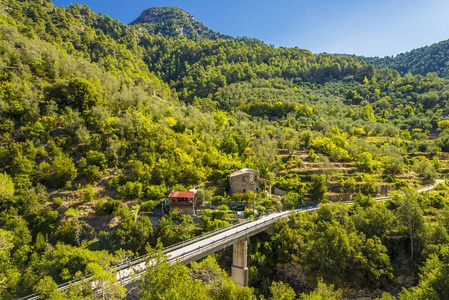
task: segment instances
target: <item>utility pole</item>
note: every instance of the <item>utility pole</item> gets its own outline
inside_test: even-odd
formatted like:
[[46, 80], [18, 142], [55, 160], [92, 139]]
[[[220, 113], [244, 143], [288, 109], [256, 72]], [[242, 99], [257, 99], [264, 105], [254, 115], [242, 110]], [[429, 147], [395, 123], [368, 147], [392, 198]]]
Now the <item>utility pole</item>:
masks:
[[256, 214], [255, 205], [256, 193], [254, 193], [253, 204], [253, 208], [254, 216]]

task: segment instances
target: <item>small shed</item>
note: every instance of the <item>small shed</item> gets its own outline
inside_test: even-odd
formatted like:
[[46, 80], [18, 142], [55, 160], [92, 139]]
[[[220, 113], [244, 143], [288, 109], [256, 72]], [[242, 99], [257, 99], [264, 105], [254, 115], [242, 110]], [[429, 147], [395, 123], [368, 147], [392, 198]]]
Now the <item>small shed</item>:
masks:
[[182, 210], [185, 214], [192, 215], [194, 215], [194, 210], [196, 191], [171, 191], [171, 192], [168, 197], [167, 196], [170, 206], [170, 211], [175, 210], [173, 209], [178, 209]]

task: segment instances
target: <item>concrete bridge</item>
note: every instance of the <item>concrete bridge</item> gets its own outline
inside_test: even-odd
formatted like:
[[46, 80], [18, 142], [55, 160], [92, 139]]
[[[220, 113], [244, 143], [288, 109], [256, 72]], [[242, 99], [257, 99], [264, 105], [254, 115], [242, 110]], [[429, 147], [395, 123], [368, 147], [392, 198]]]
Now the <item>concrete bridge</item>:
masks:
[[[247, 248], [247, 240], [248, 238], [266, 230], [274, 224], [278, 218], [287, 218], [293, 212], [313, 211], [319, 208], [315, 205], [294, 210], [271, 214], [271, 215], [231, 226], [190, 241], [184, 244], [180, 244], [169, 248], [164, 251], [170, 261], [174, 263], [178, 261], [183, 264], [188, 264], [193, 261], [196, 261], [226, 247], [233, 245], [233, 252], [232, 275], [233, 280], [238, 284], [246, 287], [248, 283]], [[134, 268], [138, 273], [146, 267], [146, 261], [135, 263]]]
[[[276, 213], [257, 219], [251, 220], [214, 231], [188, 241], [177, 244], [164, 249], [163, 252], [173, 264], [179, 262], [185, 265], [205, 257], [217, 251], [233, 245], [232, 277], [236, 284], [243, 286], [248, 286], [247, 241], [248, 238], [266, 230], [274, 224], [277, 219], [286, 218], [292, 213], [313, 211], [319, 209], [319, 205], [313, 205], [292, 210]], [[153, 263], [148, 261], [148, 254], [129, 261], [126, 266], [117, 268], [117, 283], [125, 286], [137, 281], [143, 276], [148, 265]], [[91, 280], [91, 275], [81, 279], [60, 285], [57, 289], [62, 291], [68, 289], [70, 285]], [[433, 186], [417, 190], [417, 192], [422, 192], [429, 191], [444, 180], [437, 180]], [[38, 293], [18, 299], [25, 300], [38, 299]], [[380, 197], [373, 200], [380, 201], [388, 200], [392, 197]], [[92, 286], [95, 291], [100, 290], [95, 281], [92, 281]], [[343, 204], [352, 204], [355, 202], [346, 202]]]
[[[217, 251], [233, 245], [233, 253], [232, 276], [233, 280], [239, 285], [244, 286], [248, 286], [247, 245], [248, 238], [266, 230], [274, 224], [278, 218], [287, 218], [293, 212], [313, 211], [320, 208], [316, 205], [289, 211], [276, 213], [260, 218], [247, 221], [214, 231], [202, 236], [166, 248], [162, 251], [167, 257], [172, 264], [179, 262], [185, 265], [205, 257]], [[123, 286], [127, 286], [139, 280], [145, 273], [148, 264], [153, 264], [148, 259], [148, 254], [129, 261], [125, 266], [116, 268], [114, 271], [117, 275], [117, 283]], [[94, 281], [91, 275], [83, 278], [62, 284], [58, 286], [58, 290], [63, 291], [67, 289], [73, 284], [77, 284], [82, 282], [91, 281], [92, 287], [94, 291], [100, 293], [100, 286]], [[40, 294], [34, 294], [18, 299], [21, 300], [37, 300]]]

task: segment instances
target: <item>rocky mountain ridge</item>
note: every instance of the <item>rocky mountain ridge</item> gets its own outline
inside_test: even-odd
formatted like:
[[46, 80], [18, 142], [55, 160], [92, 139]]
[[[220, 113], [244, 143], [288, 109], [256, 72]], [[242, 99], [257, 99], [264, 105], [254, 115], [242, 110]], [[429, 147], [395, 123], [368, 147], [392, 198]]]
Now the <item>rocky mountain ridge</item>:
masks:
[[128, 25], [134, 25], [144, 23], [159, 23], [164, 22], [169, 19], [177, 19], [181, 20], [182, 19], [192, 21], [194, 21], [194, 16], [180, 9], [171, 7], [152, 7], [142, 12], [140, 16], [135, 20]]
[[140, 26], [145, 29], [150, 33], [160, 35], [167, 37], [182, 38], [192, 39], [196, 41], [202, 39], [210, 39], [214, 40], [219, 39], [232, 39], [232, 37], [224, 34], [218, 33], [210, 29], [202, 23], [195, 20], [193, 15], [190, 14], [181, 9], [173, 7], [153, 7], [146, 10], [135, 20], [128, 25]]

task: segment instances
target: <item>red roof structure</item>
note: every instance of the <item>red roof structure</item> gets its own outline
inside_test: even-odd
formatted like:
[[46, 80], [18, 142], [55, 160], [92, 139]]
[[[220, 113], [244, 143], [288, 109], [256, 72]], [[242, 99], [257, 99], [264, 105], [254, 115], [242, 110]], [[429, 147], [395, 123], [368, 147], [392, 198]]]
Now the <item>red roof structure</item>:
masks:
[[172, 191], [168, 197], [169, 198], [194, 198], [195, 194], [194, 192], [178, 191]]

